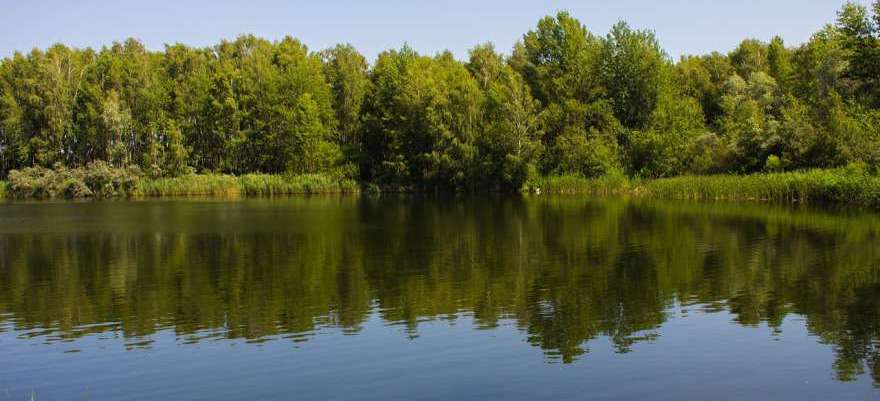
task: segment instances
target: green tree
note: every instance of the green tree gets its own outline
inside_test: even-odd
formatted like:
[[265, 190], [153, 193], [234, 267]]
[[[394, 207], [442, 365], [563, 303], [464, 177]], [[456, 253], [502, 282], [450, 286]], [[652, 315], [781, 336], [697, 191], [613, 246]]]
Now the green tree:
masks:
[[187, 165], [189, 153], [187, 148], [184, 145], [183, 135], [176, 122], [172, 120], [166, 120], [164, 124], [162, 134], [164, 141], [164, 158], [163, 162], [164, 168], [164, 174], [172, 176], [177, 176], [189, 173], [190, 169]]
[[735, 150], [737, 161], [736, 169], [742, 172], [754, 172], [762, 170], [768, 156], [774, 152], [777, 139], [776, 134], [778, 123], [776, 118], [779, 101], [778, 87], [772, 77], [762, 72], [758, 72], [752, 75], [748, 81], [744, 80], [737, 75], [733, 76], [728, 82], [722, 101], [722, 107], [724, 111], [720, 126], [725, 140], [732, 144]]
[[316, 173], [328, 171], [339, 163], [341, 157], [338, 146], [328, 140], [328, 132], [322, 121], [318, 104], [308, 93], [301, 96], [292, 116], [291, 126], [287, 128], [289, 132], [286, 141], [286, 157], [287, 171], [295, 173]]
[[201, 148], [196, 167], [205, 170], [236, 171], [235, 167], [236, 163], [232, 159], [236, 157], [243, 141], [243, 134], [241, 130], [241, 119], [240, 100], [236, 90], [239, 79], [239, 72], [230, 60], [216, 61], [214, 68], [208, 93], [202, 100], [201, 110], [204, 130], [200, 143]]
[[766, 73], [769, 71], [768, 50], [768, 45], [756, 39], [748, 39], [741, 42], [736, 49], [729, 54], [730, 60], [738, 75], [746, 79], [755, 73], [762, 72]]
[[364, 149], [366, 157], [362, 162], [362, 176], [391, 187], [412, 186], [445, 186], [466, 187], [471, 185], [477, 173], [475, 139], [480, 123], [479, 119], [483, 98], [478, 84], [462, 63], [456, 61], [448, 51], [432, 58], [419, 55], [406, 45], [401, 50], [385, 52], [379, 56], [371, 74], [371, 87], [364, 105]]
[[628, 129], [643, 129], [647, 127], [651, 116], [657, 106], [661, 88], [666, 78], [667, 60], [653, 32], [633, 30], [625, 23], [621, 22], [613, 26], [604, 43], [600, 65], [600, 75], [616, 117]]
[[573, 99], [560, 105], [555, 103], [542, 112], [543, 129], [559, 133], [544, 157], [542, 169], [544, 173], [557, 174], [575, 174], [593, 178], [620, 170], [620, 156], [618, 141], [625, 131], [617, 120], [609, 103], [600, 101], [586, 106]]
[[618, 22], [605, 37], [595, 35], [566, 11], [541, 19], [505, 57], [489, 43], [474, 47], [465, 63], [446, 52], [426, 57], [407, 47], [382, 53], [371, 67], [352, 45], [339, 45], [317, 53], [290, 36], [274, 42], [247, 35], [203, 49], [175, 43], [153, 52], [133, 38], [98, 49], [75, 49], [60, 44], [0, 59], [0, 177], [29, 166], [75, 169], [101, 161], [120, 167], [142, 167], [152, 176], [205, 172], [321, 173], [354, 176], [390, 188], [515, 189], [534, 174], [576, 174], [593, 177], [620, 171], [639, 177], [663, 177], [687, 173], [746, 172], [841, 166], [852, 162], [875, 169], [880, 161], [878, 110], [880, 102], [880, 0], [869, 7], [849, 3], [841, 8], [836, 19], [800, 46], [789, 47], [777, 36], [768, 43], [748, 38], [728, 54], [688, 55], [673, 63], [663, 51], [654, 34]]
[[662, 90], [658, 105], [651, 117], [650, 125], [644, 130], [629, 132], [626, 138], [625, 145], [626, 170], [632, 176], [655, 178], [674, 176], [694, 171], [695, 156], [691, 150], [696, 140], [705, 133], [704, 116], [698, 102], [692, 98], [681, 96], [668, 84]]
[[880, 22], [880, 18], [877, 13], [880, 13], [880, 1], [874, 1], [873, 6], [874, 13], [873, 17], [866, 7], [852, 3], [847, 3], [838, 14], [837, 26], [842, 35], [841, 39], [844, 48], [848, 51], [846, 76], [855, 82], [860, 100], [874, 107], [880, 107]]
[[499, 189], [520, 189], [529, 176], [536, 174], [538, 160], [542, 150], [538, 120], [539, 104], [531, 95], [529, 87], [522, 78], [514, 69], [507, 65], [491, 44], [477, 46], [471, 50], [467, 68], [485, 93], [486, 100], [483, 118], [483, 131], [477, 140], [482, 185]]
[[368, 83], [368, 65], [366, 60], [351, 44], [336, 46], [321, 53], [324, 67], [324, 73], [332, 89], [333, 99], [333, 105], [339, 125], [339, 139], [340, 143], [351, 146], [357, 146], [358, 142], [357, 134], [360, 130], [360, 123], [361, 109]]
[[531, 87], [535, 97], [545, 105], [570, 99], [576, 99], [582, 102], [588, 102], [598, 97], [601, 93], [601, 87], [598, 78], [598, 62], [602, 48], [602, 42], [587, 30], [583, 24], [566, 12], [560, 12], [554, 17], [549, 16], [540, 20], [536, 29], [527, 33], [523, 39], [523, 46], [516, 48], [522, 55], [514, 55], [524, 61], [517, 66]]
[[131, 163], [132, 158], [129, 147], [126, 146], [133, 134], [133, 126], [134, 122], [129, 110], [122, 105], [118, 93], [112, 89], [102, 103], [101, 108], [102, 112], [101, 116], [102, 128], [106, 133], [107, 141], [108, 157], [110, 162], [117, 167], [127, 166]]
[[700, 104], [705, 116], [705, 122], [713, 126], [722, 114], [721, 99], [725, 85], [735, 71], [727, 56], [714, 51], [711, 55], [703, 56], [684, 56], [676, 65], [673, 80], [675, 87], [684, 96], [696, 99]]
[[791, 78], [793, 73], [792, 56], [791, 51], [785, 47], [784, 41], [776, 35], [770, 43], [768, 47], [768, 74], [780, 85], [783, 90], [787, 92], [789, 88]]
[[849, 97], [855, 92], [852, 82], [844, 76], [848, 67], [847, 52], [842, 45], [841, 34], [837, 29], [829, 26], [819, 32], [814, 34], [809, 41], [794, 51], [792, 59], [795, 68], [792, 80], [792, 91], [794, 95], [812, 105], [817, 106], [830, 97], [837, 95]]
[[[9, 170], [24, 166], [27, 160], [27, 150], [25, 146], [23, 128], [24, 118], [23, 111], [10, 91], [7, 85], [0, 84], [0, 164], [0, 176], [4, 177]], [[4, 66], [0, 64], [0, 69]]]

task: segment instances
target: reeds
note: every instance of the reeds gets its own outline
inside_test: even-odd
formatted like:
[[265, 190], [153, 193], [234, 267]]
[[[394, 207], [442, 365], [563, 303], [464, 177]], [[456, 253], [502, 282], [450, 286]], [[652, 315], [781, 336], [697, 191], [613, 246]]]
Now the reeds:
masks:
[[633, 192], [634, 184], [629, 178], [621, 174], [614, 174], [596, 178], [586, 178], [576, 175], [546, 176], [529, 180], [524, 187], [524, 192], [539, 194], [543, 193], [550, 194], [585, 194], [601, 196], [621, 195]]
[[230, 197], [239, 196], [241, 192], [238, 178], [230, 175], [217, 175], [213, 174], [199, 175], [192, 174], [176, 177], [154, 178], [156, 179], [145, 178], [139, 179], [130, 195], [140, 197], [198, 196], [215, 196]]
[[205, 175], [187, 175], [173, 178], [143, 179], [138, 182], [132, 195], [146, 197], [197, 196], [231, 197], [244, 196], [264, 196], [302, 194], [333, 194], [354, 193], [358, 192], [358, 186], [355, 181], [322, 174], [290, 175], [250, 174], [239, 176], [207, 174]]
[[675, 199], [728, 200], [739, 201], [766, 201], [812, 203], [835, 203], [850, 204], [871, 207], [880, 207], [880, 177], [838, 169], [839, 170], [813, 170], [798, 172], [759, 174], [742, 176], [728, 175], [706, 176], [688, 176], [657, 180], [646, 183], [645, 193], [653, 197]]
[[625, 177], [614, 176], [591, 179], [575, 176], [545, 177], [534, 181], [524, 188], [527, 192], [556, 194], [625, 195], [653, 198], [705, 200], [754, 201], [843, 204], [880, 208], [880, 177], [856, 170], [846, 169], [817, 169], [795, 172], [741, 175], [686, 176], [646, 181], [629, 180]]
[[[631, 196], [651, 198], [704, 200], [757, 201], [843, 204], [880, 208], [880, 177], [857, 169], [844, 168], [840, 169], [820, 169], [794, 172], [739, 175], [687, 176], [645, 181], [633, 179], [617, 174], [591, 179], [573, 175], [541, 177], [529, 180], [522, 190], [527, 193], [605, 196]], [[355, 180], [326, 174], [285, 175], [265, 174], [248, 174], [240, 176], [215, 174], [187, 175], [177, 177], [152, 179], [136, 175], [137, 172], [94, 165], [86, 168], [54, 170], [33, 168], [10, 174], [10, 182], [0, 181], [0, 197], [39, 198], [66, 197], [111, 197], [115, 196], [160, 197], [208, 196], [217, 197], [264, 196], [306, 194], [350, 194], [359, 192], [359, 185]]]

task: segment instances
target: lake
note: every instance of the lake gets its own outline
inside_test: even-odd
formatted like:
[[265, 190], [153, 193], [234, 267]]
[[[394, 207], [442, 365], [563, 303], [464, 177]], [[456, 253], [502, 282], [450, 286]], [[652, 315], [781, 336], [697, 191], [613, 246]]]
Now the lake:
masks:
[[708, 400], [866, 400], [880, 397], [880, 215], [859, 211], [830, 211], [759, 204], [700, 203], [568, 197], [303, 197], [231, 200], [160, 200], [93, 202], [14, 202], [0, 204], [0, 400], [241, 400], [565, 400]]

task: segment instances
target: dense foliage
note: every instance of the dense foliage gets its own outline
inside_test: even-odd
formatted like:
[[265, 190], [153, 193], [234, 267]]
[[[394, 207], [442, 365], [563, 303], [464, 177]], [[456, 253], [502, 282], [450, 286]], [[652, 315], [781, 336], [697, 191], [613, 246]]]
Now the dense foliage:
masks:
[[103, 161], [95, 161], [83, 167], [69, 168], [57, 163], [54, 168], [30, 167], [10, 171], [9, 182], [0, 181], [0, 199], [8, 195], [18, 198], [48, 199], [53, 198], [101, 198], [141, 196], [155, 197], [174, 196], [265, 196], [299, 194], [341, 194], [356, 193], [359, 189], [355, 180], [324, 174], [268, 174], [250, 173], [237, 176], [221, 174], [189, 174], [172, 177], [148, 177], [137, 167], [114, 167]]
[[688, 174], [773, 172], [858, 164], [875, 172], [880, 162], [880, 0], [870, 8], [846, 3], [836, 20], [799, 47], [787, 47], [778, 36], [767, 43], [749, 38], [728, 54], [686, 56], [675, 62], [665, 54], [653, 33], [618, 23], [603, 37], [595, 34], [566, 12], [542, 19], [505, 57], [489, 44], [476, 46], [464, 62], [447, 52], [428, 57], [406, 47], [381, 53], [372, 65], [349, 44], [314, 53], [293, 37], [273, 42], [246, 35], [205, 49], [168, 44], [162, 52], [151, 52], [134, 39], [97, 50], [73, 49], [60, 44], [0, 61], [0, 178], [26, 168], [80, 168], [99, 161], [117, 168], [138, 168], [147, 178], [176, 177], [190, 172], [235, 174], [258, 173], [323, 174], [360, 180], [387, 189], [518, 189], [530, 178], [551, 175], [590, 177], [625, 174], [632, 177], [657, 178]]
[[123, 196], [131, 194], [135, 188], [141, 176], [141, 171], [138, 167], [122, 168], [116, 168], [103, 161], [90, 162], [86, 167], [68, 168], [60, 164], [56, 164], [53, 169], [36, 166], [11, 171], [9, 190], [15, 197], [30, 198], [54, 198], [61, 197], [70, 198]]

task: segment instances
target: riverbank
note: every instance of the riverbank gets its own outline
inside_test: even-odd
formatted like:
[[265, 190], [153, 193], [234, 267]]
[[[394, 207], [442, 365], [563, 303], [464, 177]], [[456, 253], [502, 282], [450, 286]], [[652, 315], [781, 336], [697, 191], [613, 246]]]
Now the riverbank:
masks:
[[880, 208], [880, 177], [856, 170], [846, 169], [828, 169], [781, 173], [765, 173], [741, 176], [737, 175], [686, 176], [654, 180], [635, 180], [624, 177], [607, 177], [592, 179], [571, 176], [545, 177], [533, 181], [525, 188], [526, 192], [553, 194], [621, 195], [664, 199], [750, 201], [823, 204], [841, 204], [875, 208]]
[[[577, 176], [548, 176], [531, 180], [521, 189], [524, 194], [542, 194], [606, 196], [627, 196], [649, 198], [689, 200], [711, 200], [850, 205], [880, 209], [880, 177], [857, 169], [827, 169], [796, 172], [743, 175], [686, 176], [653, 180], [632, 179], [622, 175], [612, 175], [596, 178], [585, 178]], [[352, 179], [323, 174], [292, 175], [248, 174], [239, 176], [219, 174], [192, 174], [169, 178], [147, 178], [128, 170], [89, 166], [81, 169], [27, 169], [10, 175], [10, 181], [0, 181], [0, 197], [41, 199], [54, 198], [169, 197], [205, 196], [224, 197], [293, 195], [304, 194], [353, 194], [361, 192], [361, 184]]]

